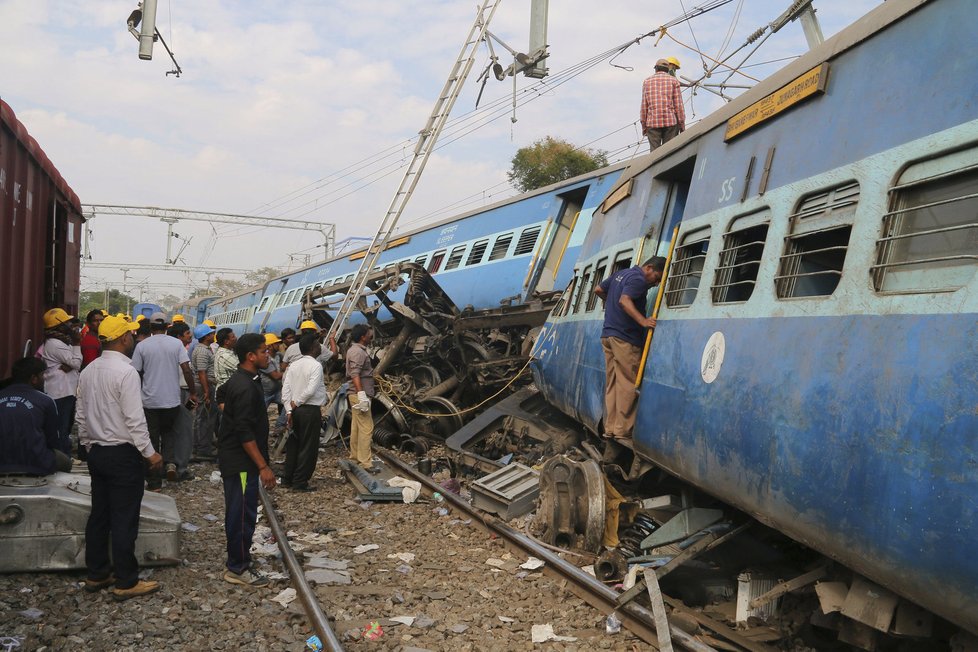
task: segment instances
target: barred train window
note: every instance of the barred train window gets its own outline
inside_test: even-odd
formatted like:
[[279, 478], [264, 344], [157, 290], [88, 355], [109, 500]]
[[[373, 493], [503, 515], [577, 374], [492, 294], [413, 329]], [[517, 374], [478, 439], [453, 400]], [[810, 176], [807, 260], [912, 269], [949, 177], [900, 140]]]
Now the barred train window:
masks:
[[585, 270], [579, 284], [577, 294], [574, 302], [573, 311], [575, 314], [581, 311], [585, 304], [586, 297], [586, 293], [590, 285], [591, 275], [591, 268], [589, 265]]
[[434, 253], [428, 265], [427, 270], [429, 274], [433, 274], [437, 273], [440, 269], [442, 260], [444, 259], [445, 254], [445, 250], [439, 250]]
[[878, 292], [935, 292], [956, 290], [970, 281], [978, 268], [978, 148], [911, 165], [890, 191], [890, 211], [883, 216], [882, 236], [877, 242], [877, 264], [873, 266], [874, 286]]
[[734, 219], [724, 236], [723, 244], [711, 289], [713, 302], [719, 304], [747, 301], [752, 294], [756, 281], [768, 229], [769, 215], [766, 211]]
[[514, 251], [514, 256], [519, 255], [527, 254], [532, 252], [536, 244], [536, 242], [540, 232], [540, 226], [525, 229], [521, 234]]
[[859, 183], [854, 181], [840, 186], [803, 197], [794, 213], [789, 218], [789, 234], [786, 238], [775, 281], [776, 290], [778, 298], [796, 298], [832, 295], [838, 285], [842, 274], [854, 217], [859, 198]]
[[462, 245], [454, 248], [451, 252], [445, 266], [445, 271], [455, 269], [460, 265], [464, 255], [466, 247], [466, 245]]
[[594, 309], [597, 303], [598, 297], [594, 292], [594, 289], [606, 278], [607, 264], [607, 259], [605, 258], [598, 262], [592, 281], [591, 286], [588, 291], [586, 311], [590, 311]]
[[468, 266], [476, 265], [481, 263], [488, 245], [488, 239], [480, 240], [475, 242], [467, 258], [465, 265]]
[[492, 261], [503, 258], [506, 256], [513, 237], [513, 233], [509, 233], [497, 237], [495, 241], [488, 260]]
[[699, 287], [710, 238], [710, 227], [686, 233], [683, 237], [680, 245], [674, 253], [674, 259], [671, 263], [665, 293], [667, 307], [686, 307], [691, 305], [696, 296]]

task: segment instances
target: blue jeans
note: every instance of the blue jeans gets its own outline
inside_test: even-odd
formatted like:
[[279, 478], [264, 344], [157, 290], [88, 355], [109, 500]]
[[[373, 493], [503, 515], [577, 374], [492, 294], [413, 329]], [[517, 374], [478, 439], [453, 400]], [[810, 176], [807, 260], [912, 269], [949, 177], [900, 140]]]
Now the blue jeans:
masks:
[[74, 421], [76, 401], [76, 397], [72, 395], [56, 399], [54, 399], [58, 412], [59, 417], [58, 438], [58, 449], [70, 457], [72, 452], [71, 433], [71, 429]]

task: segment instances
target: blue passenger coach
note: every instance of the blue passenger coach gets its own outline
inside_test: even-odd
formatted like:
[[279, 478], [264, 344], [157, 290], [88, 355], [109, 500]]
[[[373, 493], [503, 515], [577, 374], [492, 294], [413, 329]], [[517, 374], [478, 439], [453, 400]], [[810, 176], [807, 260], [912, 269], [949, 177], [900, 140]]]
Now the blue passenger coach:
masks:
[[[424, 265], [458, 306], [471, 306], [477, 309], [498, 307], [501, 301], [519, 302], [535, 291], [549, 291], [567, 283], [594, 210], [628, 164], [620, 163], [421, 228], [397, 234], [380, 258], [378, 268], [410, 260]], [[271, 280], [263, 286], [212, 302], [206, 313], [220, 327], [229, 326], [237, 332], [278, 332], [287, 327], [295, 328], [301, 320], [301, 301], [306, 291], [352, 280], [365, 254], [365, 249], [323, 262]], [[354, 323], [363, 316], [354, 315]]]
[[627, 170], [597, 211], [577, 259], [574, 277], [536, 345], [535, 380], [551, 403], [601, 433], [604, 364], [599, 341], [603, 310], [592, 289], [612, 269], [667, 250], [674, 225], [679, 224], [677, 245], [640, 393], [633, 447], [641, 456], [912, 601], [975, 633], [978, 627], [978, 261], [978, 61], [973, 48], [978, 5], [970, 0], [891, 0]]

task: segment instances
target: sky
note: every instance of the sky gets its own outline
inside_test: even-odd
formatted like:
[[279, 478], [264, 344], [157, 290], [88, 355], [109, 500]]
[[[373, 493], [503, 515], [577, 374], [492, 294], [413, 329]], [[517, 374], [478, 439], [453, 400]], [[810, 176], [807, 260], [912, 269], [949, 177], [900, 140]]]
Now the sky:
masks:
[[[173, 66], [159, 42], [151, 62], [137, 59], [138, 44], [124, 25], [137, 0], [0, 0], [0, 98], [9, 104], [85, 204], [116, 204], [274, 217], [336, 224], [337, 239], [372, 236], [387, 210], [412, 152], [414, 137], [424, 125], [474, 21], [478, 3], [453, 1], [158, 0], [157, 26], [184, 72], [179, 78], [165, 75]], [[514, 79], [487, 81], [478, 110], [479, 75], [490, 61], [484, 44], [440, 140], [401, 219], [401, 229], [417, 228], [515, 195], [505, 176], [516, 150], [548, 135], [607, 153], [611, 162], [646, 152], [637, 123], [642, 82], [658, 57], [677, 56], [682, 76], [700, 77], [705, 55], [719, 60], [744, 45], [747, 35], [771, 22], [790, 4], [790, 0], [737, 0], [667, 31], [665, 38], [645, 37], [611, 60], [592, 60], [693, 9], [692, 0], [565, 0], [550, 3], [548, 30], [550, 76], [541, 82], [520, 76], [515, 81], [519, 107], [512, 109]], [[179, 264], [193, 267], [294, 269], [325, 254], [314, 232], [183, 221], [173, 229], [188, 242]], [[165, 264], [167, 225], [149, 218], [99, 215], [90, 222], [92, 262]], [[761, 80], [809, 48], [797, 20], [768, 38], [741, 70]], [[147, 300], [169, 294], [183, 297], [207, 282], [203, 273], [129, 272], [126, 290]], [[518, 52], [528, 50], [529, 0], [501, 1], [488, 29]], [[879, 4], [879, 0], [814, 0], [818, 18], [826, 39]], [[123, 286], [121, 270], [82, 267], [82, 291]], [[705, 89], [686, 93], [688, 123], [706, 116], [725, 102]], [[512, 56], [497, 43], [494, 48], [504, 67]], [[735, 74], [728, 83], [748, 86], [756, 82]], [[747, 49], [729, 60], [739, 63]]]

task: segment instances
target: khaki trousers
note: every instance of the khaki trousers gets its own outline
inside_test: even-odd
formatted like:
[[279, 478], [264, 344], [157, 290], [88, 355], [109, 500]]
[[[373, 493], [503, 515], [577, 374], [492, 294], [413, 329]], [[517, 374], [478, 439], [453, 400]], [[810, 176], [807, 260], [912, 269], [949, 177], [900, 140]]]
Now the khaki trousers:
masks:
[[609, 435], [620, 438], [631, 437], [636, 417], [636, 396], [634, 384], [637, 376], [641, 355], [641, 348], [615, 337], [600, 338], [605, 358], [606, 372], [604, 431]]
[[368, 468], [372, 467], [372, 457], [371, 444], [374, 425], [371, 411], [366, 412], [356, 409], [357, 401], [355, 393], [348, 396], [349, 405], [351, 414], [351, 435], [350, 439], [351, 459], [356, 461], [361, 467]]

